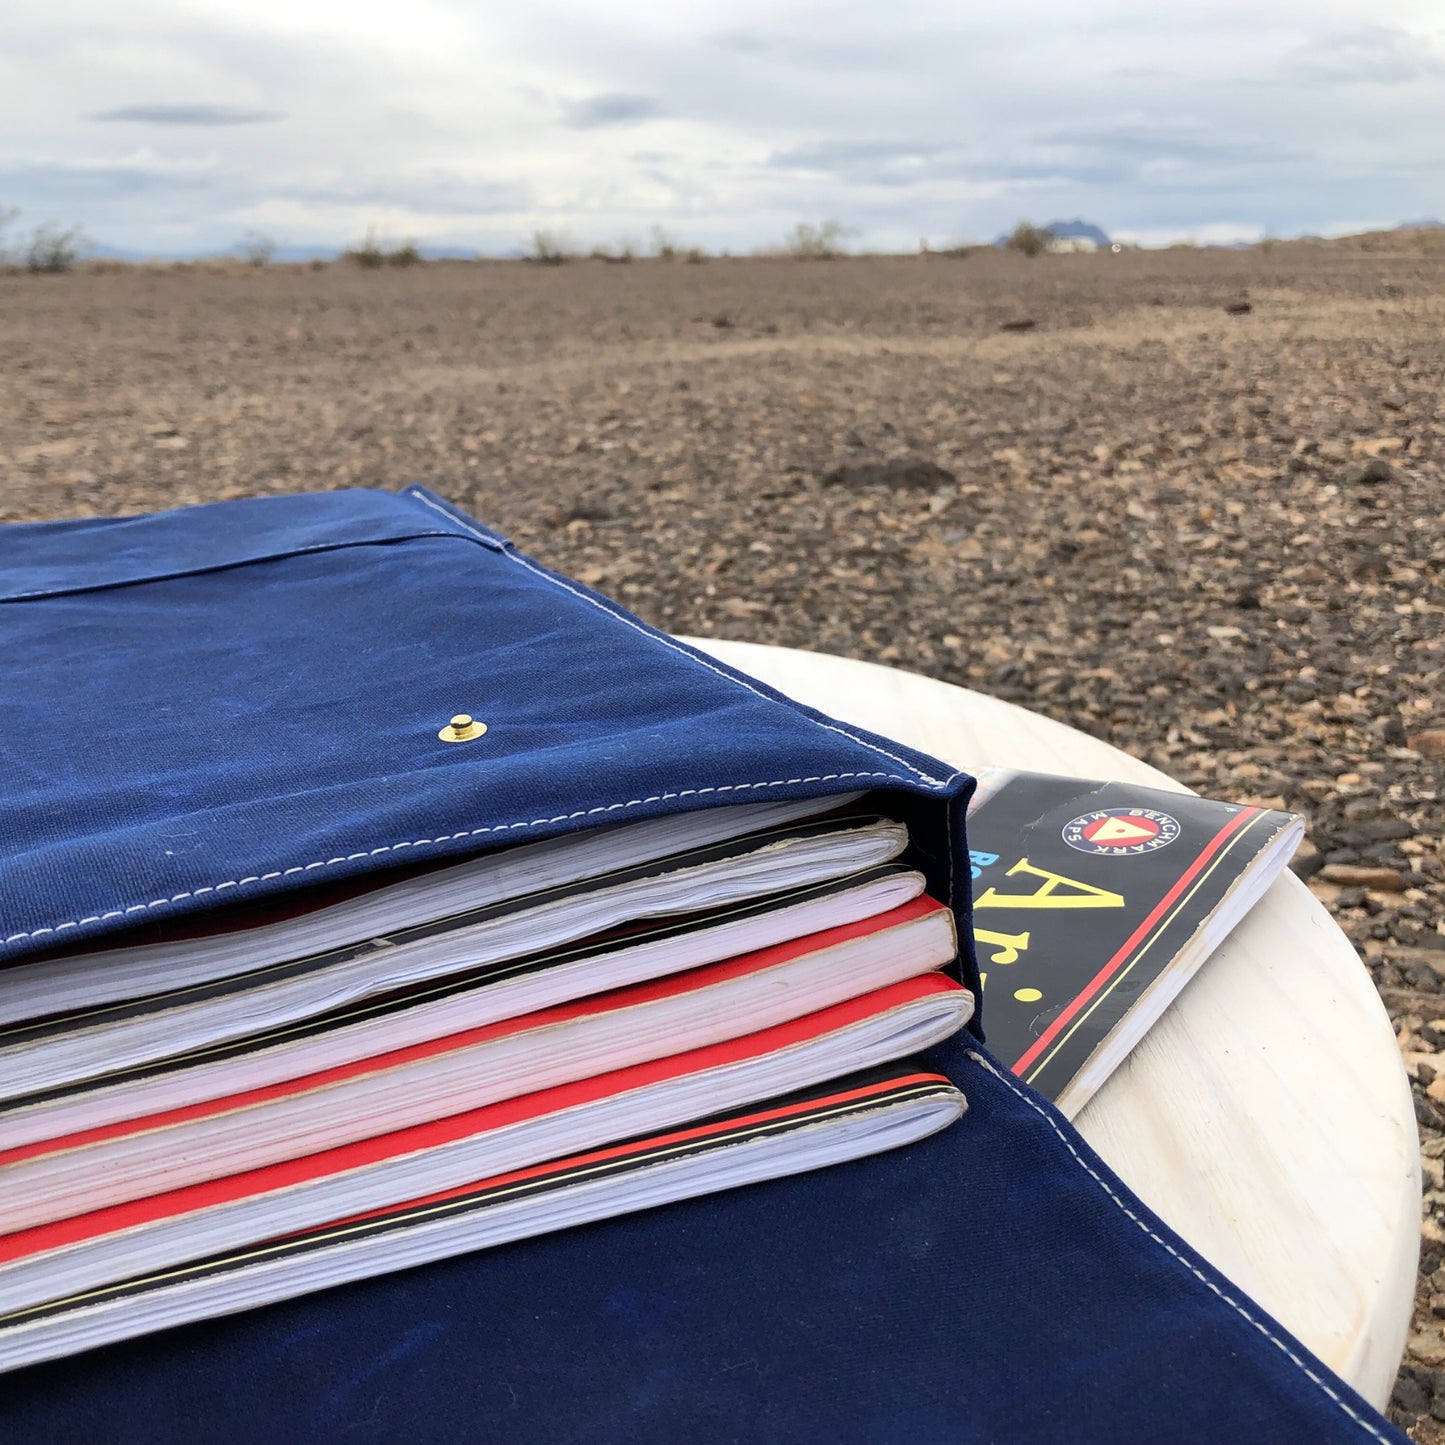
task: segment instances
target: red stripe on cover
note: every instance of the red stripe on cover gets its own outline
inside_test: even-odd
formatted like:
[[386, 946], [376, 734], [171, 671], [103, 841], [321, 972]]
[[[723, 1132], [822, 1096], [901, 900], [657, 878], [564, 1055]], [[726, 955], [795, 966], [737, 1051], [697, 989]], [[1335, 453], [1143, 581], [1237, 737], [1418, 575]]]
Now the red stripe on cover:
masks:
[[291, 1097], [504, 1038], [635, 1007], [713, 987], [739, 977], [780, 967], [802, 957], [949, 910], [942, 904], [921, 896], [885, 913], [708, 965], [449, 1035], [247, 1091], [1, 1150], [0, 1169], [34, 1158], [64, 1152], [100, 1142], [157, 1131], [237, 1111], [274, 1100]]
[[1011, 1067], [1014, 1074], [1021, 1075], [1112, 977], [1152, 931], [1162, 916], [1230, 837], [1264, 810], [1251, 806], [1243, 810], [1222, 827], [1133, 933], [1049, 1027]]
[[[955, 1087], [945, 1075], [929, 1072], [900, 1073], [866, 1086], [825, 1094], [816, 1094], [791, 1105], [744, 1114], [731, 1114], [706, 1125], [664, 1133], [490, 1177], [359, 1214], [347, 1216], [316, 1228], [321, 1232], [432, 1205], [475, 1192], [498, 1189], [537, 1178], [567, 1173], [634, 1154], [640, 1154], [801, 1114], [805, 1114], [927, 1083]], [[308, 1230], [279, 1238], [299, 1238], [316, 1231]]]
[[679, 1078], [740, 1063], [811, 1042], [923, 999], [969, 994], [958, 982], [932, 971], [758, 1033], [552, 1088], [318, 1153], [0, 1236], [0, 1264], [123, 1230], [363, 1168]]

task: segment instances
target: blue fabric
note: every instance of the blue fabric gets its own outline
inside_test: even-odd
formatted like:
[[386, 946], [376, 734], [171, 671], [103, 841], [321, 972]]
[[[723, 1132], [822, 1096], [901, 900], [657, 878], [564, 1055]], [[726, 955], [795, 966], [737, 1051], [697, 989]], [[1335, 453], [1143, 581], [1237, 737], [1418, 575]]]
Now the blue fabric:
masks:
[[971, 1103], [963, 1120], [922, 1144], [865, 1161], [584, 1227], [0, 1377], [0, 1440], [150, 1445], [172, 1441], [273, 1445], [293, 1441], [641, 1445], [686, 1442], [828, 1442], [832, 1445], [1097, 1445], [1193, 1442], [1305, 1445], [1405, 1439], [1149, 1213], [1047, 1105], [955, 1043], [932, 1060], [959, 1081]]
[[[934, 1060], [969, 1096], [966, 1118], [931, 1141], [868, 1161], [577, 1230], [133, 1342], [0, 1378], [0, 1440], [546, 1442], [812, 1441], [909, 1442], [1379, 1441], [1403, 1438], [1160, 1224], [1047, 1106], [956, 1040]], [[407, 860], [705, 804], [885, 787], [921, 842], [934, 890], [968, 912], [962, 816], [971, 781], [923, 756], [832, 722], [676, 644], [582, 587], [552, 575], [427, 492], [243, 501], [137, 519], [0, 529], [0, 932], [11, 960], [150, 918]], [[435, 734], [459, 710], [490, 724], [485, 744], [451, 747]]]
[[[966, 876], [951, 877], [946, 803], [959, 819], [972, 780], [919, 753], [837, 724], [655, 631], [594, 592], [548, 571], [419, 487], [400, 495], [359, 491], [228, 502], [135, 518], [0, 527], [0, 962], [194, 909], [383, 867], [695, 807], [874, 788], [903, 790], [930, 802], [918, 818], [938, 889], [967, 908]], [[437, 732], [462, 711], [488, 723], [485, 739], [461, 746], [439, 741]]]

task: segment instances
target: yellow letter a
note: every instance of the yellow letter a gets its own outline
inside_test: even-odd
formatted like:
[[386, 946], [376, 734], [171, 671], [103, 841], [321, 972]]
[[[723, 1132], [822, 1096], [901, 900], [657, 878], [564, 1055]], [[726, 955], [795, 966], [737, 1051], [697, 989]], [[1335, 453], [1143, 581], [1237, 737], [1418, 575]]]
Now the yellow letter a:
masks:
[[[1011, 907], [1020, 908], [1055, 908], [1124, 907], [1125, 901], [1123, 895], [1089, 885], [1034, 867], [1024, 858], [1007, 871], [1006, 876], [1011, 877], [1023, 871], [1045, 881], [1033, 893], [1024, 895], [1005, 895], [991, 887], [974, 901], [974, 909]], [[1078, 892], [1057, 897], [1054, 890], [1065, 886]]]

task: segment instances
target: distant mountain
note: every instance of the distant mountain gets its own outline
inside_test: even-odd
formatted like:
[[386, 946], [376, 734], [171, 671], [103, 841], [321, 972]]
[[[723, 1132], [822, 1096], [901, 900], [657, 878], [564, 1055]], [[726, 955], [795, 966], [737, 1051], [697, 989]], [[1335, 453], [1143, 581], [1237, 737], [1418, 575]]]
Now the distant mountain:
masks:
[[1445, 230], [1445, 222], [1438, 219], [1428, 218], [1398, 223], [1395, 230]]
[[[1079, 219], [1050, 221], [1045, 228], [1058, 239], [1070, 239], [1079, 238], [1091, 241], [1101, 247], [1108, 247], [1111, 243], [1111, 238], [1097, 225]], [[992, 243], [996, 246], [1004, 246], [1009, 238], [1008, 233], [1003, 233]]]

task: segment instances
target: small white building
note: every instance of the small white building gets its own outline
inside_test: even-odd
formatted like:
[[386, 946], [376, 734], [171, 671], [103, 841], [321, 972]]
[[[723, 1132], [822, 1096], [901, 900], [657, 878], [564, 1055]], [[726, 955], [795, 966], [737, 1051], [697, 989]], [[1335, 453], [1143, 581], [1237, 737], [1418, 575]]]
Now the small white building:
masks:
[[1076, 237], [1056, 237], [1048, 243], [1047, 250], [1054, 254], [1085, 253], [1095, 252], [1098, 248], [1098, 244], [1090, 238], [1080, 236]]

